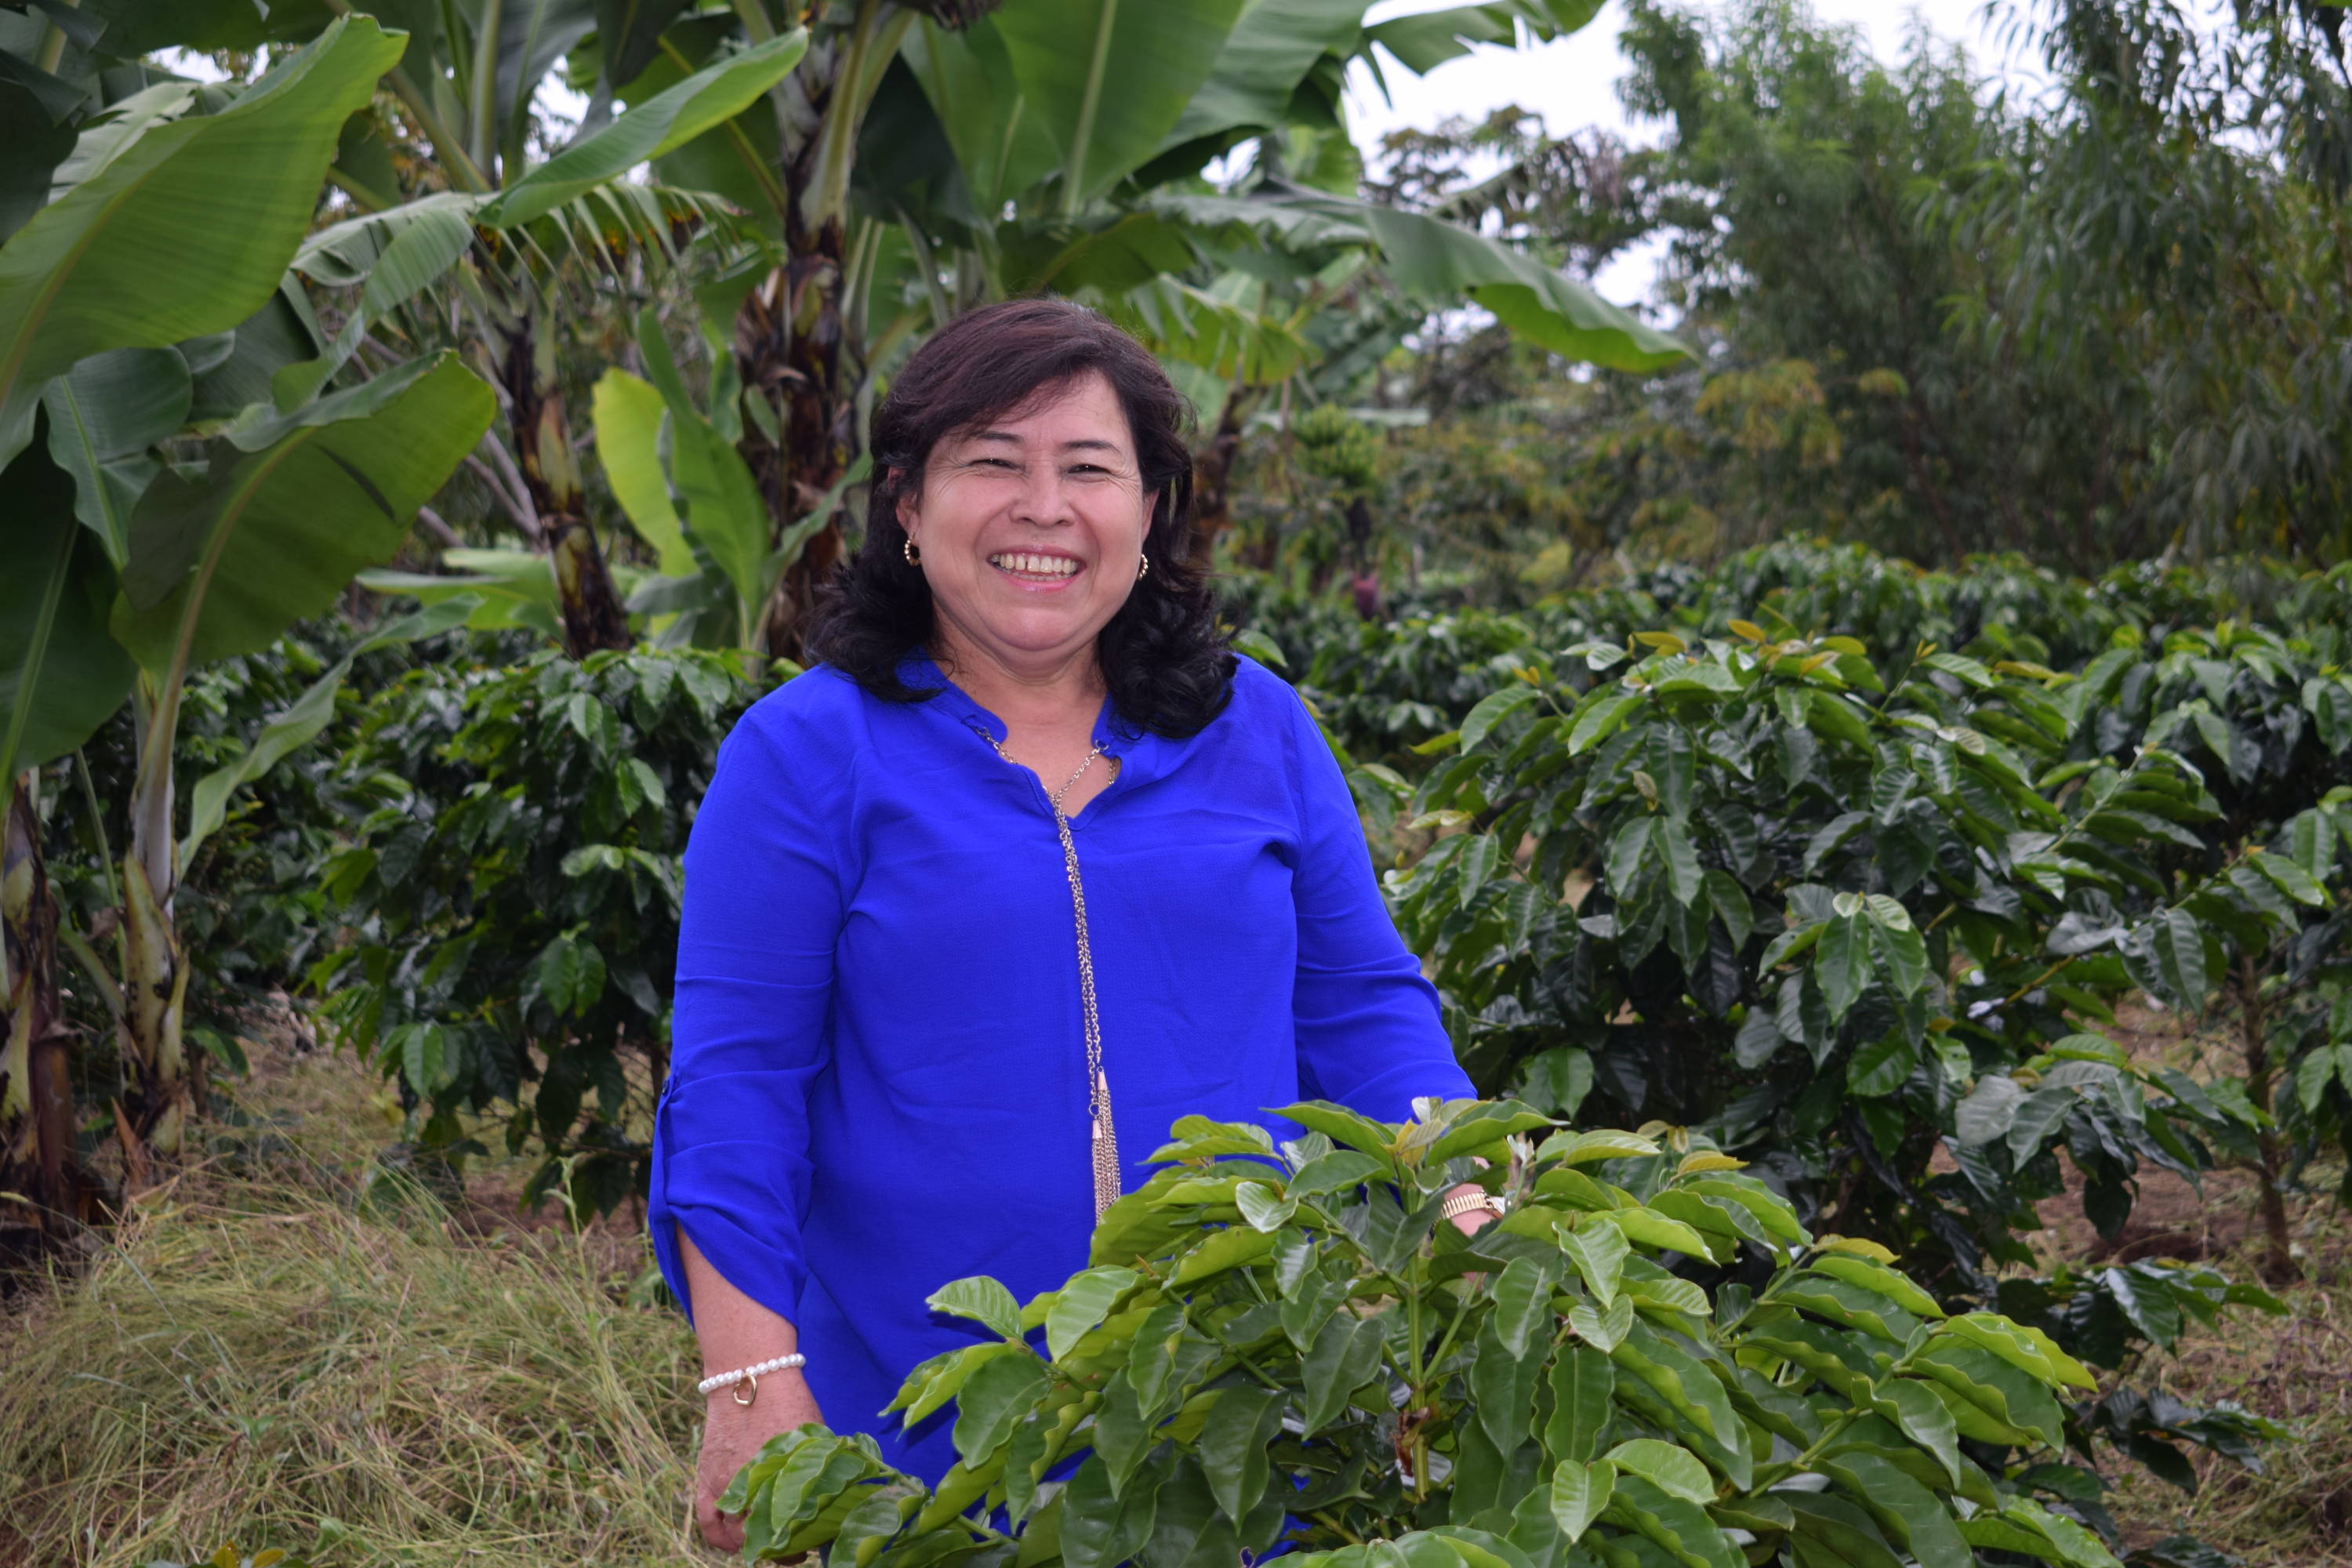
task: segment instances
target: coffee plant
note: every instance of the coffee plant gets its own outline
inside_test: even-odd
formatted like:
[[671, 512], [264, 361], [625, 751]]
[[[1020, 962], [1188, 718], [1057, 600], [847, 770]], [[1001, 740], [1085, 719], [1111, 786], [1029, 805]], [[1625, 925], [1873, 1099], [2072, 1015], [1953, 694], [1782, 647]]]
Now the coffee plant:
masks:
[[356, 775], [394, 780], [394, 795], [351, 826], [351, 841], [322, 864], [319, 889], [345, 928], [346, 939], [310, 972], [327, 1026], [378, 1061], [414, 1112], [419, 1152], [448, 1158], [476, 1152], [460, 1112], [500, 1112], [510, 1153], [538, 1142], [546, 1156], [525, 1191], [528, 1202], [560, 1178], [583, 1207], [606, 1210], [642, 1188], [651, 1125], [636, 1117], [665, 1074], [683, 849], [694, 808], [707, 787], [719, 739], [759, 691], [730, 653], [600, 653], [576, 663], [550, 650], [506, 668], [419, 669], [380, 693], [343, 765]]
[[[2115, 1568], [2113, 1532], [2078, 1456], [2086, 1445], [2095, 1380], [2042, 1331], [1989, 1311], [1949, 1312], [1874, 1243], [1811, 1232], [1770, 1182], [1687, 1131], [1564, 1131], [1524, 1103], [1421, 1101], [1414, 1122], [1386, 1126], [1325, 1101], [1284, 1110], [1306, 1132], [1277, 1149], [1263, 1128], [1185, 1118], [1154, 1158], [1167, 1166], [1104, 1215], [1087, 1270], [1024, 1304], [984, 1277], [948, 1284], [929, 1305], [973, 1323], [972, 1342], [914, 1368], [890, 1409], [911, 1426], [952, 1405], [957, 1461], [935, 1487], [886, 1468], [871, 1437], [806, 1427], [774, 1438], [737, 1478], [720, 1506], [745, 1514], [745, 1560], [778, 1560], [822, 1547], [834, 1563], [1224, 1567], [1286, 1547], [1319, 1568], [1740, 1568], [1748, 1563], [1969, 1568], [1981, 1551], [2085, 1568]], [[1504, 1195], [1507, 1215], [1468, 1239], [1438, 1215], [1443, 1193], [1466, 1179]]]
[[[2220, 1004], [2260, 1011], [2336, 942], [2348, 817], [2343, 775], [2352, 687], [2281, 637], [2246, 631], [2179, 632], [2153, 649], [2127, 630], [2074, 677], [2019, 660], [1988, 665], [1924, 645], [1881, 665], [1858, 640], [1734, 622], [1732, 636], [1694, 645], [1667, 631], [1565, 649], [1572, 680], [1534, 668], [1472, 709], [1418, 787], [1376, 765], [1357, 773], [1363, 797], [1435, 843], [1389, 878], [1393, 908], [1412, 945], [1430, 958], [1473, 1079], [1553, 1111], [1692, 1126], [1776, 1173], [1807, 1218], [1899, 1248], [1939, 1296], [1999, 1306], [2095, 1364], [2118, 1369], [2229, 1300], [2265, 1300], [2209, 1273], [2148, 1263], [2034, 1276], [2018, 1233], [2040, 1227], [2032, 1203], [2066, 1191], [2060, 1152], [2081, 1173], [2084, 1212], [2110, 1236], [2128, 1219], [2140, 1172], [2159, 1166], [2193, 1181], [2223, 1158], [2278, 1175], [2273, 1086], [2260, 1072], [2204, 1079], [2130, 1056], [2097, 1031], [2128, 992], [2191, 1014]], [[2185, 1408], [2160, 1421], [2126, 1399], [2104, 1414], [2115, 1440], [2178, 1480], [2189, 1476], [2174, 1438], [2241, 1449], [2246, 1433]], [[2299, 1059], [2324, 1060], [2334, 1082], [2332, 1033]]]

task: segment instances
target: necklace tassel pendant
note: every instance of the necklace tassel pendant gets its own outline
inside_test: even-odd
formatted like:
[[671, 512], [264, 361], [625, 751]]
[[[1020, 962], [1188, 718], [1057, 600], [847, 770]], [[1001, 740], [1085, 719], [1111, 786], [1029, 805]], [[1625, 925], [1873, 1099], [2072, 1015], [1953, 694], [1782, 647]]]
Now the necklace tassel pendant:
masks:
[[1096, 1081], [1097, 1098], [1092, 1121], [1092, 1161], [1096, 1217], [1097, 1221], [1121, 1194], [1121, 1169], [1115, 1128], [1112, 1119], [1106, 1075], [1098, 1073]]

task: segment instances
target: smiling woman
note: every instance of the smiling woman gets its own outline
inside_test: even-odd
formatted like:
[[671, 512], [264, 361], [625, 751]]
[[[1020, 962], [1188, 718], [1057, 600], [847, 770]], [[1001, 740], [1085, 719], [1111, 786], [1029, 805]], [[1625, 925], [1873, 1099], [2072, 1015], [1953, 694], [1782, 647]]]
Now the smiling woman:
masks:
[[1094, 1219], [1139, 1179], [1160, 1133], [1187, 1113], [1297, 1131], [1264, 1109], [1317, 1097], [1401, 1121], [1416, 1096], [1467, 1096], [1429, 985], [1384, 911], [1349, 788], [1310, 715], [1279, 679], [1224, 648], [1191, 538], [1183, 402], [1144, 349], [1082, 306], [1038, 300], [992, 306], [953, 322], [909, 360], [875, 422], [877, 484], [867, 535], [814, 642], [825, 662], [755, 706], [728, 739], [688, 846], [670, 1076], [658, 1111], [649, 1223], [667, 1278], [695, 1316], [709, 1401], [697, 1505], [707, 1539], [731, 1547], [740, 1528], [715, 1508], [729, 1479], [768, 1437], [812, 1420], [874, 1432], [891, 1464], [937, 1481], [954, 1457], [942, 1415], [901, 1433], [877, 1415], [917, 1362], [971, 1340], [974, 1324], [928, 1310], [925, 1298], [950, 1279], [988, 1272], [1025, 1297], [1085, 1265]]

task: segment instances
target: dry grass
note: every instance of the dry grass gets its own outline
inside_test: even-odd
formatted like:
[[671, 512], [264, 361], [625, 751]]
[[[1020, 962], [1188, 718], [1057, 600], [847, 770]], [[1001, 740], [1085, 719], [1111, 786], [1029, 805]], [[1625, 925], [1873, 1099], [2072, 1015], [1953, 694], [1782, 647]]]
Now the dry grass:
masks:
[[243, 1095], [259, 1122], [168, 1185], [142, 1197], [89, 1270], [24, 1297], [0, 1332], [0, 1563], [135, 1568], [158, 1558], [207, 1558], [222, 1542], [306, 1552], [321, 1566], [708, 1563], [686, 1533], [685, 1500], [699, 1412], [678, 1391], [694, 1370], [691, 1338], [677, 1313], [629, 1302], [647, 1255], [632, 1222], [572, 1233], [504, 1223], [491, 1194], [512, 1191], [512, 1172], [489, 1169], [455, 1209], [404, 1183], [367, 1189], [355, 1178], [387, 1129], [374, 1081], [348, 1059], [269, 1056]]
[[[2229, 1399], [2294, 1428], [2296, 1439], [2269, 1448], [2262, 1476], [2207, 1455], [2199, 1458], [2200, 1490], [2190, 1499], [2142, 1471], [2116, 1468], [2115, 1511], [2135, 1544], [2185, 1531], [2243, 1559], [2250, 1568], [2352, 1568], [2352, 1231], [2331, 1196], [2321, 1195], [2294, 1205], [2296, 1234], [2305, 1255], [2305, 1280], [2278, 1292], [2290, 1314], [2274, 1319], [2246, 1312], [2184, 1337], [2158, 1381], [2194, 1404]], [[2254, 1278], [2254, 1247], [2243, 1247], [2215, 1259], [2231, 1277]]]

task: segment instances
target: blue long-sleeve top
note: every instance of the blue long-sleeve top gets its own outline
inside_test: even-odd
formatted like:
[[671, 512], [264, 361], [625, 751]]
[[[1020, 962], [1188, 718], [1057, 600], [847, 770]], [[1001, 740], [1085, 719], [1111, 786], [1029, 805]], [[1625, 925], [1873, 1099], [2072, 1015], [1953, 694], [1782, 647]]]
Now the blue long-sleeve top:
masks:
[[[656, 1115], [648, 1221], [660, 1268], [685, 1303], [678, 1229], [732, 1286], [796, 1324], [810, 1386], [832, 1427], [873, 1432], [893, 1464], [935, 1481], [953, 1459], [946, 1413], [907, 1435], [879, 1415], [914, 1363], [986, 1331], [927, 1310], [924, 1298], [951, 1279], [990, 1273], [1024, 1300], [1085, 1267], [1094, 1215], [1082, 1024], [1072, 902], [1047, 796], [1033, 773], [1004, 762], [988, 740], [1006, 728], [917, 654], [903, 674], [938, 694], [912, 704], [880, 700], [827, 666], [795, 679], [752, 707], [725, 741], [688, 847], [670, 1072]], [[1244, 658], [1224, 711], [1184, 741], [1129, 731], [1105, 705], [1095, 737], [1119, 763], [1115, 779], [1072, 819], [1087, 900], [1106, 1073], [1128, 1190], [1180, 1115], [1256, 1121], [1284, 1138], [1297, 1131], [1268, 1109], [1322, 1097], [1390, 1121], [1408, 1119], [1415, 1096], [1467, 1096], [1431, 988], [1382, 906], [1358, 815], [1339, 766], [1295, 691]]]

